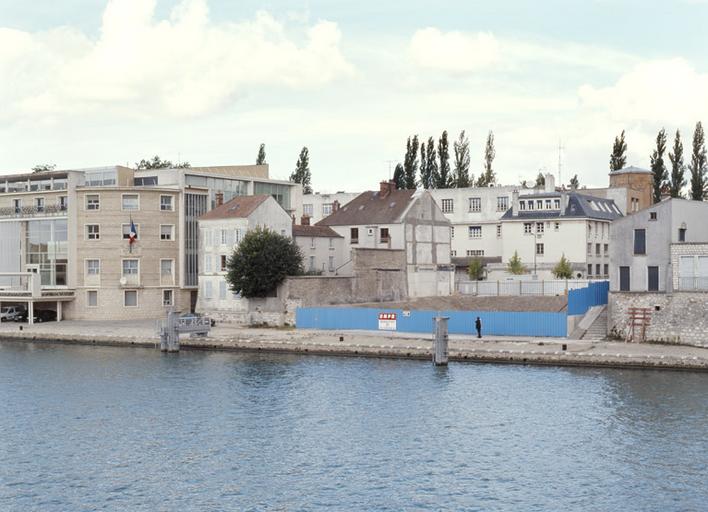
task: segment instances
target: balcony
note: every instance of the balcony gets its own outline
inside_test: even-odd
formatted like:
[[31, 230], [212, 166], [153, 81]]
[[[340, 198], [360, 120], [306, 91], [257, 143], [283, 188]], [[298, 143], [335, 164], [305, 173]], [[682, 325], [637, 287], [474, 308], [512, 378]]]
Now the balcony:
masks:
[[64, 204], [55, 203], [57, 204], [51, 204], [40, 207], [36, 206], [4, 207], [0, 208], [0, 217], [6, 218], [8, 217], [21, 218], [44, 217], [50, 217], [54, 216], [61, 217], [67, 215], [67, 206]]

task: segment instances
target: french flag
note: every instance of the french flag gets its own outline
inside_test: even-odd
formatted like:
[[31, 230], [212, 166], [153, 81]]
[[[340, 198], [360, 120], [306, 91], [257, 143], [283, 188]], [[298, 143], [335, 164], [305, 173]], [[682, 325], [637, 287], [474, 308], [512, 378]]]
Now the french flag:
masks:
[[134, 223], [131, 218], [131, 223], [129, 235], [129, 244], [131, 245], [136, 241], [138, 234]]

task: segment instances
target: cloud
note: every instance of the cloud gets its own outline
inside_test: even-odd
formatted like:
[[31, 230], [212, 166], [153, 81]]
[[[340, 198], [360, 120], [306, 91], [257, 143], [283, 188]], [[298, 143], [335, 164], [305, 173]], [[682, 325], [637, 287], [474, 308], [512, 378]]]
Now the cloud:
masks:
[[319, 21], [298, 32], [285, 25], [266, 12], [258, 12], [253, 19], [237, 23], [215, 23], [210, 21], [206, 0], [183, 0], [172, 12], [168, 20], [154, 20], [155, 0], [110, 0], [104, 12], [99, 36], [94, 40], [70, 27], [35, 33], [0, 28], [0, 100], [5, 106], [6, 116], [54, 116], [97, 112], [118, 114], [122, 116], [160, 115], [175, 117], [199, 116], [218, 110], [240, 95], [266, 87], [293, 89], [315, 88], [353, 73], [353, 68], [340, 51], [341, 32], [335, 22]]
[[486, 68], [495, 63], [499, 60], [499, 44], [492, 34], [483, 32], [474, 34], [455, 31], [443, 32], [433, 26], [415, 32], [410, 42], [409, 52], [414, 62], [421, 67], [456, 72], [468, 72]]

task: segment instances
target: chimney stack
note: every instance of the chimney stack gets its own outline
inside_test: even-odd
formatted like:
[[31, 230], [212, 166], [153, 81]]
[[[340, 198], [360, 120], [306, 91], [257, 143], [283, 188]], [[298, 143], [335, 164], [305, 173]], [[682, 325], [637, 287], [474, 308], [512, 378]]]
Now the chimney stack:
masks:
[[519, 191], [515, 188], [512, 193], [512, 216], [518, 216], [519, 210], [519, 205], [520, 201], [519, 200]]
[[332, 213], [333, 213], [337, 212], [340, 208], [340, 204], [338, 200], [335, 200], [332, 204]]
[[301, 225], [304, 226], [310, 226], [310, 216], [308, 215], [303, 215], [301, 218]]
[[223, 205], [223, 201], [224, 197], [223, 192], [219, 192], [216, 192], [215, 197], [216, 205], [217, 207]]
[[389, 181], [384, 181], [380, 182], [380, 196], [383, 197], [387, 197], [392, 192], [396, 190], [396, 186], [394, 181], [392, 180], [387, 180]]

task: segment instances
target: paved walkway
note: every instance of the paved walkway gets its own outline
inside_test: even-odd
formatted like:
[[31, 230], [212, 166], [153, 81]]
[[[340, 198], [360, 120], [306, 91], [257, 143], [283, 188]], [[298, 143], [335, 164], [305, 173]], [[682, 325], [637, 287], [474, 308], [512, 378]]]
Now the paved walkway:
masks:
[[[487, 336], [480, 340], [473, 336], [451, 335], [449, 349], [451, 360], [589, 366], [644, 367], [708, 370], [708, 348], [672, 345], [642, 344], [549, 338]], [[186, 349], [243, 350], [279, 351], [336, 355], [362, 355], [382, 357], [405, 357], [427, 359], [431, 357], [432, 337], [416, 333], [368, 331], [327, 331], [284, 329], [253, 329], [221, 324], [213, 328], [208, 338], [183, 337], [180, 344]], [[159, 342], [155, 321], [68, 321], [29, 325], [10, 322], [0, 324], [0, 339], [13, 339], [118, 345], [134, 344], [154, 347]]]

